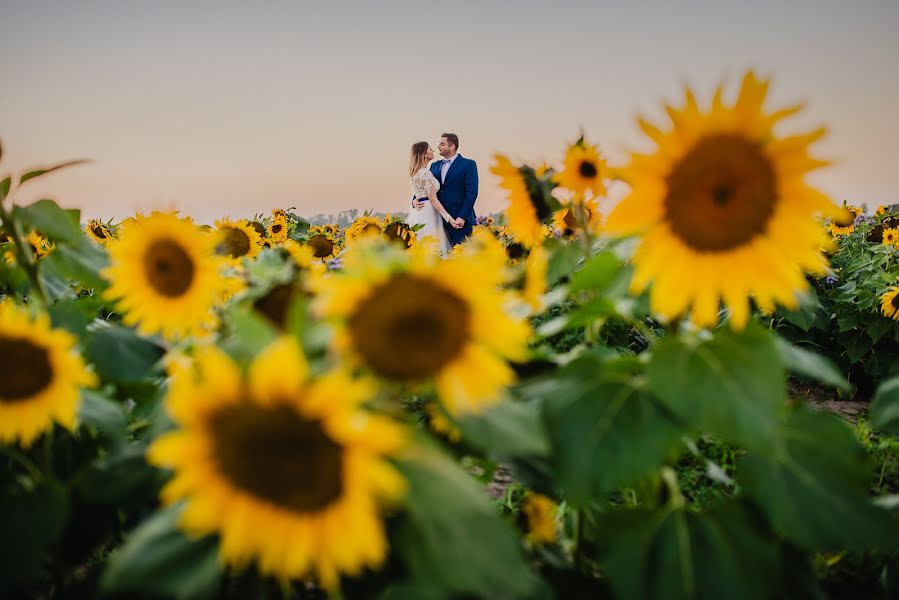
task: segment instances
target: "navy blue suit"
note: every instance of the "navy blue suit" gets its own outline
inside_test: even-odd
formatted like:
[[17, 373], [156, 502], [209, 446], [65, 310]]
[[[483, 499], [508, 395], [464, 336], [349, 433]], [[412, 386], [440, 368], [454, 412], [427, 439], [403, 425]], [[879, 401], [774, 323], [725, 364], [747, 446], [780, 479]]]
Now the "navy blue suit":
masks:
[[[474, 206], [478, 193], [478, 175], [476, 162], [457, 154], [449, 168], [446, 177], [437, 193], [437, 198], [450, 215], [454, 218], [461, 218], [465, 220], [463, 228], [457, 229], [448, 223], [444, 222], [444, 226], [450, 241], [454, 246], [461, 243], [471, 235], [476, 218], [474, 210]], [[437, 160], [431, 167], [432, 174], [440, 181], [441, 175], [442, 160]]]

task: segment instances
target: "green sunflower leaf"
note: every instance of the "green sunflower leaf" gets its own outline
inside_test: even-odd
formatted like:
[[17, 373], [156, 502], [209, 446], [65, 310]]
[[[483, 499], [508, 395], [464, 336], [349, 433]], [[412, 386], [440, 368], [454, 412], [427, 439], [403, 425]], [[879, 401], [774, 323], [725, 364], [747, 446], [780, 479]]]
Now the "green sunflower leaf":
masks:
[[634, 482], [659, 465], [678, 444], [683, 431], [646, 388], [634, 385], [633, 364], [625, 360], [619, 367], [605, 362], [596, 354], [586, 354], [557, 372], [554, 378], [530, 389], [530, 393], [538, 393], [543, 399], [543, 417], [550, 440], [559, 485], [565, 490], [567, 500], [575, 505], [582, 505], [597, 496]]
[[708, 432], [751, 449], [767, 450], [775, 441], [780, 416], [785, 409], [785, 372], [773, 335], [759, 326], [751, 325], [740, 334], [722, 328], [709, 339], [687, 338], [672, 335], [662, 339], [655, 347], [647, 371], [650, 389], [677, 414], [699, 431]]
[[893, 435], [899, 435], [899, 375], [882, 382], [876, 391], [871, 403], [870, 412], [871, 425], [879, 431]]
[[522, 555], [517, 537], [491, 504], [485, 490], [480, 486], [452, 460], [427, 442], [420, 440], [416, 445], [412, 458], [402, 460], [398, 465], [409, 485], [405, 518], [397, 535], [398, 539], [391, 544], [402, 556], [413, 578], [434, 584], [458, 594], [468, 594], [491, 598], [527, 596], [539, 582], [531, 573]]
[[781, 433], [782, 443], [777, 444], [775, 451], [766, 454], [750, 453], [738, 464], [738, 478], [744, 489], [764, 509], [775, 528], [789, 539], [809, 550], [845, 550], [896, 549], [899, 538], [899, 526], [888, 511], [876, 507], [867, 494], [868, 470], [864, 451], [845, 422], [834, 416], [799, 407], [788, 417]]
[[543, 456], [549, 452], [549, 444], [537, 407], [532, 403], [519, 402], [507, 400], [477, 415], [466, 415], [458, 419], [458, 425], [465, 439], [495, 455], [507, 457], [518, 456]]
[[97, 372], [104, 380], [114, 382], [134, 382], [142, 379], [154, 371], [164, 353], [164, 349], [151, 341], [141, 337], [132, 329], [109, 323], [105, 321], [97, 320], [89, 326], [85, 346], [85, 355], [95, 366]]
[[851, 390], [851, 386], [842, 373], [830, 359], [820, 354], [799, 347], [778, 336], [776, 336], [775, 342], [782, 361], [788, 370], [794, 373], [811, 378], [819, 382], [847, 392]]
[[779, 572], [779, 556], [775, 540], [759, 516], [740, 503], [730, 502], [702, 514], [683, 509], [652, 512], [645, 510], [618, 511], [607, 514], [600, 519], [599, 555], [600, 565], [609, 578], [618, 598], [668, 599], [707, 598], [751, 599], [772, 597]]
[[101, 587], [106, 593], [129, 594], [154, 594], [167, 597], [182, 598], [206, 598], [214, 596], [219, 586], [222, 572], [217, 556], [218, 544], [216, 539], [210, 536], [197, 540], [192, 540], [179, 531], [176, 525], [182, 507], [176, 506], [158, 511], [145, 521], [127, 537], [125, 543], [111, 554], [108, 565], [101, 579]]

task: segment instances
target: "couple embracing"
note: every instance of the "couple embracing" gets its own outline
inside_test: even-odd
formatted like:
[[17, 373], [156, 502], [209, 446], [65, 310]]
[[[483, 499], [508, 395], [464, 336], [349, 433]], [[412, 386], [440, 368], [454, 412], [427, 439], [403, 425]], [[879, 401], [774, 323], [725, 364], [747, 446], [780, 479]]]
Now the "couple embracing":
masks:
[[413, 193], [412, 210], [406, 220], [409, 225], [423, 224], [417, 233], [418, 238], [435, 237], [442, 253], [447, 253], [456, 245], [462, 243], [471, 235], [475, 220], [474, 206], [478, 193], [478, 175], [475, 161], [458, 154], [459, 142], [458, 136], [452, 133], [443, 133], [437, 148], [442, 158], [428, 165], [434, 158], [434, 152], [427, 141], [418, 142], [412, 145], [409, 169]]

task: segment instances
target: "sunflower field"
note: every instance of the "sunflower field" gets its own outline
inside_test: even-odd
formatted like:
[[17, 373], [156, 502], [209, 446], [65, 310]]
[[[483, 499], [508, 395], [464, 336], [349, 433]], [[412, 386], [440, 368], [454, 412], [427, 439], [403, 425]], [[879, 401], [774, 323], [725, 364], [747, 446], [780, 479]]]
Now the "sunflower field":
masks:
[[[897, 597], [899, 570], [899, 216], [886, 207], [869, 217], [856, 207], [838, 205], [806, 181], [806, 174], [827, 164], [810, 150], [826, 130], [782, 133], [779, 126], [801, 107], [766, 107], [769, 82], [748, 71], [737, 90], [720, 89], [705, 101], [688, 88], [662, 124], [639, 119], [649, 149], [616, 165], [582, 135], [554, 165], [528, 165], [497, 154], [491, 168], [509, 199], [504, 214], [480, 220], [471, 239], [444, 258], [399, 217], [360, 215], [350, 226], [312, 225], [290, 210], [203, 225], [174, 212], [138, 214], [119, 222], [88, 220], [48, 199], [20, 206], [16, 194], [31, 180], [77, 162], [11, 175], [0, 181], [0, 555], [0, 596], [35, 598], [742, 598]], [[852, 422], [812, 407], [789, 391], [800, 381], [836, 398], [860, 397], [868, 408]], [[605, 216], [600, 207], [613, 180], [628, 185], [628, 194]]]

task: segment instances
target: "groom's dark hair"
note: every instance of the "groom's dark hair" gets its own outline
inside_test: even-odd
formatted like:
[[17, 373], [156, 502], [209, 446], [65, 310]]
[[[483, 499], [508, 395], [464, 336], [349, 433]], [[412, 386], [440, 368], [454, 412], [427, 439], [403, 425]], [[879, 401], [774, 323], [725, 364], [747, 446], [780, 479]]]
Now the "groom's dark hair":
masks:
[[449, 143], [453, 144], [457, 152], [459, 148], [459, 139], [457, 135], [453, 133], [443, 133], [441, 137], [446, 138]]

